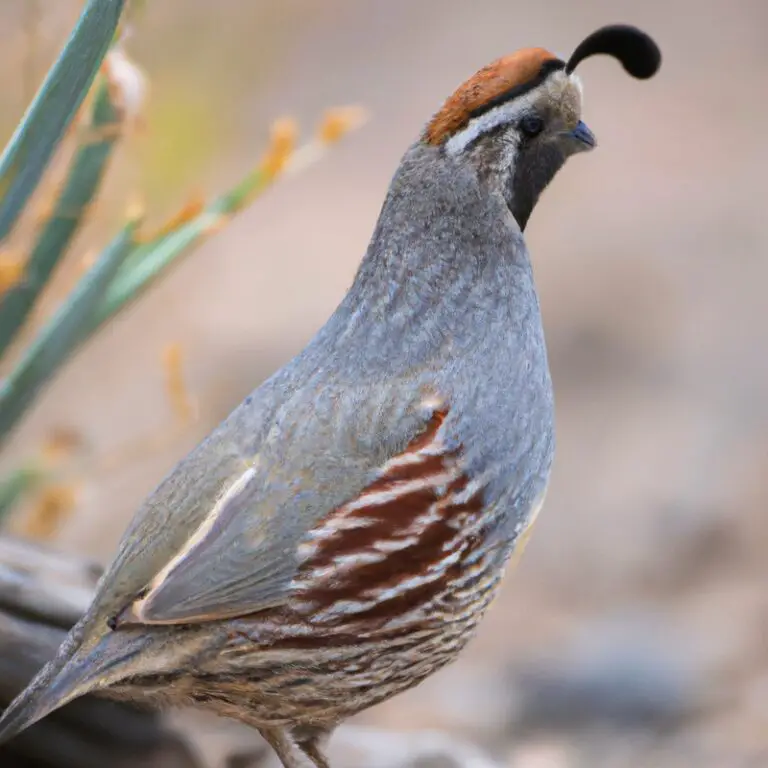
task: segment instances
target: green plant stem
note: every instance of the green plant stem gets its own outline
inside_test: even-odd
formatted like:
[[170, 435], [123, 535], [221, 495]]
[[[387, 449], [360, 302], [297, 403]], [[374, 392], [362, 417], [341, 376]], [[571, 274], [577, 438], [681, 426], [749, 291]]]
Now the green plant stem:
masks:
[[25, 322], [55, 268], [65, 254], [83, 220], [85, 212], [95, 197], [118, 134], [119, 124], [119, 112], [112, 100], [108, 83], [105, 77], [97, 89], [84, 140], [73, 158], [66, 178], [50, 217], [46, 222], [31, 252], [21, 282], [9, 289], [0, 302], [0, 360]]
[[90, 0], [84, 9], [69, 39], [56, 62], [50, 70], [38, 92], [0, 158], [0, 242], [7, 237], [37, 186], [53, 154], [86, 94], [115, 34], [126, 0]]
[[0, 448], [4, 443], [12, 430], [34, 400], [41, 388], [82, 343], [87, 336], [86, 332], [97, 305], [102, 301], [105, 292], [134, 245], [133, 239], [138, 224], [138, 220], [129, 222], [112, 242], [102, 253], [96, 263], [80, 281], [61, 307], [42, 329], [26, 350], [23, 356], [14, 369], [0, 384]]
[[39, 485], [44, 476], [44, 472], [34, 465], [30, 464], [16, 469], [0, 480], [0, 524], [23, 497]]
[[223, 217], [233, 215], [243, 208], [252, 197], [262, 191], [273, 179], [257, 168], [232, 189], [211, 202], [205, 209], [173, 231], [136, 247], [116, 276], [94, 314], [89, 334], [95, 333], [99, 328], [133, 301], [180, 256], [196, 245], [220, 224]]

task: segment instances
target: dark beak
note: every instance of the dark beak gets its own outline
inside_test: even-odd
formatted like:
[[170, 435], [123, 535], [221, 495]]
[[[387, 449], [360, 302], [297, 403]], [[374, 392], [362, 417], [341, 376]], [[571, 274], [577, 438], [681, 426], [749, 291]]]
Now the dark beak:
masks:
[[592, 150], [597, 144], [595, 136], [585, 123], [583, 121], [579, 121], [575, 128], [574, 128], [567, 134], [569, 138], [576, 142], [580, 151]]

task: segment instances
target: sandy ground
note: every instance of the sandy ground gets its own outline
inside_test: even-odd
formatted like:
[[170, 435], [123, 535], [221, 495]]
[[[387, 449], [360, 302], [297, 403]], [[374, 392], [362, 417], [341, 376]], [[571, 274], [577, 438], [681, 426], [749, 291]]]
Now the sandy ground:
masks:
[[[758, 0], [650, 2], [549, 0], [538, 2], [428, 0], [302, 2], [217, 2], [217, 29], [203, 2], [167, 0], [148, 9], [130, 49], [152, 76], [154, 105], [182, 74], [200, 84], [196, 98], [218, 110], [214, 128], [228, 140], [202, 172], [212, 189], [236, 178], [244, 163], [257, 157], [270, 119], [288, 111], [309, 122], [331, 103], [361, 102], [372, 110], [372, 122], [314, 169], [277, 188], [187, 260], [174, 274], [84, 351], [47, 392], [6, 453], [6, 463], [32, 450], [53, 425], [74, 425], [85, 434], [95, 457], [159, 428], [170, 418], [158, 361], [164, 344], [178, 340], [186, 350], [189, 385], [201, 401], [201, 419], [166, 447], [87, 478], [78, 509], [57, 538], [63, 548], [107, 558], [136, 505], [171, 466], [255, 385], [302, 346], [342, 297], [367, 243], [391, 174], [403, 150], [452, 88], [486, 61], [521, 46], [542, 45], [565, 55], [592, 28], [609, 21], [632, 21], [654, 33], [665, 54], [661, 76], [647, 84], [629, 80], [612, 60], [584, 64], [585, 118], [600, 140], [598, 152], [574, 159], [547, 192], [531, 222], [528, 233], [544, 314], [557, 400], [558, 451], [547, 505], [524, 560], [462, 660], [426, 685], [362, 716], [361, 721], [401, 729], [436, 727], [476, 740], [513, 766], [743, 766], [768, 764], [768, 595], [766, 591], [768, 428], [765, 285], [768, 281], [764, 180], [768, 157], [765, 139], [768, 6]], [[131, 161], [123, 159], [120, 172], [130, 179]]]

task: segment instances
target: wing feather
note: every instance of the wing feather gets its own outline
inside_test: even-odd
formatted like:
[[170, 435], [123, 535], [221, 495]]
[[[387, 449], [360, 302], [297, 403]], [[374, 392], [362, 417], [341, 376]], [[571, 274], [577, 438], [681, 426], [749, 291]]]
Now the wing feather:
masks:
[[[207, 514], [183, 545], [128, 606], [123, 609], [112, 622], [113, 626], [132, 624], [174, 624], [213, 621], [256, 613], [284, 603], [293, 589], [292, 581], [299, 567], [301, 538], [308, 532], [290, 521], [288, 516], [296, 516], [301, 497], [310, 496], [315, 502], [321, 491], [312, 484], [320, 482], [305, 465], [296, 468], [297, 475], [303, 475], [293, 488], [286, 467], [263, 466], [268, 460], [257, 455], [249, 466], [226, 485]], [[376, 464], [356, 469], [361, 482], [352, 490], [352, 499], [364, 489], [372, 473], [377, 474]], [[349, 496], [337, 496], [356, 481], [347, 479], [325, 495], [339, 499], [331, 503], [331, 510], [349, 500]], [[419, 424], [414, 424], [409, 442], [418, 442], [430, 415], [425, 412]], [[325, 508], [317, 517], [323, 519], [329, 512]], [[390, 456], [384, 467], [398, 460]]]

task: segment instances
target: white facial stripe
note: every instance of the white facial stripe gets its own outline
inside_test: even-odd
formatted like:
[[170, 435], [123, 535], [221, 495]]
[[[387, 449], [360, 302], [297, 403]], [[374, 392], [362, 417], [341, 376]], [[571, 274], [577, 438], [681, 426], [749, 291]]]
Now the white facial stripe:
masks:
[[471, 144], [481, 136], [490, 132], [502, 125], [514, 124], [540, 100], [545, 93], [549, 99], [557, 100], [569, 86], [575, 85], [581, 96], [582, 90], [582, 82], [576, 74], [568, 75], [561, 71], [552, 74], [545, 82], [523, 95], [490, 110], [471, 120], [466, 127], [455, 134], [447, 141], [445, 147], [448, 154], [454, 156], [461, 154]]
[[463, 153], [467, 147], [481, 136], [490, 132], [502, 125], [514, 124], [532, 105], [535, 101], [534, 94], [537, 94], [538, 89], [526, 95], [500, 105], [471, 120], [467, 126], [452, 136], [446, 144], [446, 150], [449, 155], [454, 156]]

